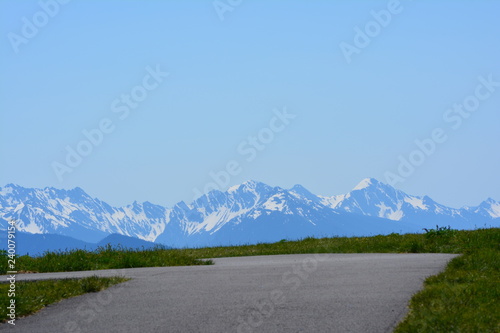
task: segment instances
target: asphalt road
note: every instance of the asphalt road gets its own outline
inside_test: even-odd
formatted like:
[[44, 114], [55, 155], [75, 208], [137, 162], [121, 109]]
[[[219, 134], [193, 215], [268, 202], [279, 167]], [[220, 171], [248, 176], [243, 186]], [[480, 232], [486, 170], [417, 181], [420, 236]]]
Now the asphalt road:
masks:
[[40, 333], [89, 332], [93, 333], [102, 332], [218, 332], [391, 332], [395, 326], [406, 314], [408, 301], [415, 292], [422, 288], [424, 279], [441, 271], [454, 255], [442, 254], [324, 254], [320, 255], [291, 255], [225, 258], [215, 259], [215, 266], [203, 266], [150, 268], [63, 273], [17, 274], [17, 280], [80, 277], [93, 275], [106, 276], [119, 275], [131, 277], [130, 281], [112, 287], [104, 291], [67, 299], [48, 307], [33, 315], [15, 320], [17, 325], [1, 324], [0, 331]]

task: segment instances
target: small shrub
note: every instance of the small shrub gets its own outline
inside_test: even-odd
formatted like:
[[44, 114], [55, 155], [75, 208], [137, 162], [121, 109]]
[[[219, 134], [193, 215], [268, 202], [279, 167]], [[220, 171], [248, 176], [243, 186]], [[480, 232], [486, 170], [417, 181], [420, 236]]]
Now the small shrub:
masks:
[[426, 231], [425, 236], [427, 239], [431, 239], [437, 237], [448, 238], [453, 236], [456, 234], [457, 230], [451, 229], [451, 227], [450, 226], [446, 227], [440, 227], [436, 224], [436, 229], [428, 229], [424, 228], [425, 233]]

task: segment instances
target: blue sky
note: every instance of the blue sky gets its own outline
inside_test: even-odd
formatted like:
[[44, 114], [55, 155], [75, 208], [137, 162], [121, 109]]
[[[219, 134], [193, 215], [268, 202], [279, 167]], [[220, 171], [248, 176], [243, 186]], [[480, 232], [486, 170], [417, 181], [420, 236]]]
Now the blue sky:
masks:
[[[372, 1], [244, 1], [234, 6], [220, 0], [218, 14], [213, 1], [74, 1], [66, 3], [4, 0], [0, 2], [0, 61], [1, 186], [11, 182], [28, 187], [74, 188], [79, 185], [90, 194], [114, 205], [125, 205], [137, 200], [172, 205], [181, 200], [190, 201], [210, 183], [215, 183], [209, 172], [219, 175], [220, 189], [252, 179], [287, 188], [299, 183], [316, 194], [331, 195], [349, 192], [362, 178], [373, 177], [386, 182], [388, 173], [396, 178], [395, 186], [411, 194], [426, 195], [449, 206], [476, 205], [489, 196], [500, 201], [500, 87], [494, 84], [500, 81], [500, 2], [491, 1]], [[71, 168], [66, 161], [68, 149], [89, 149], [88, 140], [82, 132], [98, 128], [103, 120], [108, 133], [96, 136], [90, 152]], [[134, 92], [137, 98], [133, 108], [121, 98]], [[472, 111], [453, 111], [453, 105], [467, 103]], [[358, 50], [346, 57], [341, 46], [348, 45]], [[285, 111], [292, 116], [282, 122], [275, 114]], [[169, 72], [155, 81], [150, 72]], [[427, 151], [414, 141], [428, 142]], [[359, 30], [366, 34], [364, 44], [360, 42]], [[399, 166], [410, 162], [410, 172]], [[433, 138], [432, 132], [441, 129], [441, 135]], [[224, 175], [229, 163], [232, 174]]]

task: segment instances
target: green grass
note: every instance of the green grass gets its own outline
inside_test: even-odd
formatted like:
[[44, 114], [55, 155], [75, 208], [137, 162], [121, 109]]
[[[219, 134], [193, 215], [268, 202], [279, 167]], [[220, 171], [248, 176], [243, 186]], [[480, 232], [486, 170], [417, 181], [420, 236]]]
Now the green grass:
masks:
[[428, 278], [424, 283], [425, 288], [413, 297], [410, 304], [410, 313], [398, 327], [395, 333], [412, 332], [500, 332], [500, 233], [498, 229], [472, 231], [470, 232], [459, 232], [453, 236], [461, 240], [462, 246], [460, 251], [463, 255], [452, 260], [442, 274]]
[[[111, 286], [129, 280], [122, 277], [101, 278], [93, 276], [88, 278], [76, 279], [53, 280], [37, 281], [17, 281], [15, 292], [16, 319], [36, 312], [46, 306], [66, 298], [77, 296], [85, 293], [101, 291]], [[9, 285], [3, 282], [0, 286], [0, 321], [3, 322], [9, 320], [6, 309], [10, 302], [8, 295]]]
[[[199, 259], [226, 257], [287, 254], [328, 253], [453, 253], [462, 255], [452, 260], [442, 274], [426, 279], [424, 289], [415, 295], [411, 301], [409, 314], [398, 327], [396, 332], [500, 332], [500, 228], [457, 231], [449, 228], [437, 227], [422, 234], [392, 234], [385, 236], [364, 237], [309, 238], [298, 241], [282, 241], [271, 244], [262, 244], [232, 247], [220, 247], [174, 250], [157, 249], [142, 251], [132, 251], [107, 247], [95, 252], [77, 251], [50, 253], [38, 258], [24, 256], [16, 258], [17, 270], [43, 272], [155, 266], [200, 265], [213, 263]], [[0, 270], [6, 270], [6, 258], [0, 264]]]
[[219, 247], [181, 250], [181, 253], [198, 258], [208, 258], [264, 255], [314, 253], [462, 253], [476, 247], [481, 248], [485, 246], [491, 247], [494, 242], [500, 240], [500, 229], [484, 229], [472, 231], [457, 231], [451, 229], [447, 232], [437, 234], [430, 232], [426, 234], [392, 234], [385, 236], [361, 237], [341, 237], [317, 239], [313, 238], [308, 238], [298, 241], [282, 241], [271, 244], [262, 244], [233, 247]]
[[[213, 263], [209, 260], [200, 260], [194, 257], [188, 255], [178, 250], [168, 250], [159, 248], [155, 249], [141, 250], [134, 250], [118, 248], [108, 247], [101, 247], [95, 251], [77, 250], [53, 252], [47, 252], [43, 255], [38, 257], [20, 256], [16, 257], [16, 270], [20, 272], [59, 272], [72, 271], [93, 270], [146, 267], [176, 266], [199, 265], [208, 265]], [[6, 274], [7, 270], [7, 260], [5, 252], [3, 254], [4, 258], [0, 258], [0, 273]]]

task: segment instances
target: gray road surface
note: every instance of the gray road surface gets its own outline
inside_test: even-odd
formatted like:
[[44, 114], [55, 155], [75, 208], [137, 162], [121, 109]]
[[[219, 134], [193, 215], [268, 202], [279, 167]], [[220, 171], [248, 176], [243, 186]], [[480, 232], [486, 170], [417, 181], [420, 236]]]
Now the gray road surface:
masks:
[[24, 274], [17, 275], [17, 280], [80, 277], [94, 275], [105, 276], [122, 275], [133, 279], [101, 292], [88, 294], [61, 301], [33, 315], [16, 320], [16, 325], [0, 324], [0, 331], [41, 333], [86, 332], [208, 332], [371, 332], [391, 332], [395, 325], [406, 315], [408, 301], [415, 292], [422, 288], [424, 279], [441, 271], [454, 255], [442, 254], [324, 254], [320, 255], [290, 255], [226, 258], [215, 259], [215, 266], [147, 268], [64, 273]]

